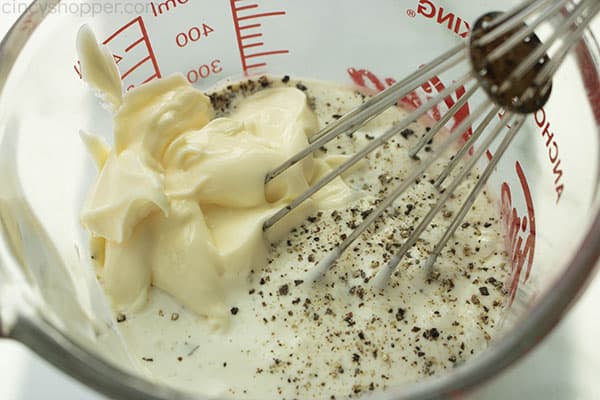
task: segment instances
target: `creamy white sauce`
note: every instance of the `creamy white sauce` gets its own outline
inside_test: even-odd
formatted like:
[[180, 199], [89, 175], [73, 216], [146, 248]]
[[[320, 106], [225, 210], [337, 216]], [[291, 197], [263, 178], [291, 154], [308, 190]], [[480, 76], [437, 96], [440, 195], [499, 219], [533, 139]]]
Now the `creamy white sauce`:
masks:
[[[276, 398], [322, 398], [356, 396], [440, 373], [484, 350], [491, 337], [503, 311], [505, 295], [502, 288], [508, 273], [500, 232], [498, 206], [487, 196], [481, 196], [440, 257], [431, 276], [420, 267], [457, 208], [452, 202], [447, 205], [403, 261], [384, 293], [376, 292], [368, 280], [381, 268], [435, 201], [437, 193], [429, 183], [439, 165], [399, 199], [381, 219], [351, 247], [318, 285], [300, 281], [376, 204], [377, 199], [392, 189], [396, 183], [420, 162], [409, 157], [406, 151], [424, 131], [425, 123], [413, 123], [409, 129], [369, 156], [368, 161], [344, 177], [357, 199], [339, 205], [339, 191], [349, 190], [340, 182], [325, 189], [317, 201], [319, 207], [304, 211], [308, 213], [295, 221], [295, 229], [285, 238], [264, 249], [266, 260], [249, 259], [244, 268], [235, 267], [239, 280], [224, 293], [218, 277], [188, 282], [171, 280], [172, 286], [136, 281], [140, 294], [148, 287], [147, 297], [134, 309], [116, 307], [126, 313], [118, 325], [133, 356], [142, 363], [156, 380], [179, 388], [214, 396], [255, 399]], [[195, 176], [205, 174], [207, 179], [225, 171], [211, 167], [209, 158], [206, 165], [194, 164], [186, 181], [177, 176], [161, 188], [167, 198], [168, 214], [161, 209], [163, 198], [146, 196], [155, 207], [153, 215], [136, 214], [136, 220], [148, 225], [144, 231], [130, 233], [129, 238], [154, 232], [169, 249], [184, 245], [179, 229], [189, 221], [199, 224], [201, 211], [207, 216], [215, 212], [194, 190]], [[323, 82], [305, 82], [307, 101], [306, 112], [315, 113], [315, 128], [320, 128], [362, 103], [365, 97], [349, 88]], [[308, 184], [338, 161], [351, 154], [405, 116], [405, 112], [394, 107], [349, 137], [343, 136], [330, 143], [315, 155], [316, 166]], [[261, 84], [244, 82], [243, 89], [233, 84], [233, 91], [240, 94], [224, 105], [216, 94], [212, 99], [219, 115], [229, 118], [226, 127], [214, 122], [197, 129], [240, 130], [236, 122], [260, 114], [262, 106], [254, 110], [253, 93], [261, 88]], [[113, 267], [143, 266], [135, 257], [144, 252], [146, 263], [169, 266], [173, 259], [164, 259], [141, 239], [116, 241], [116, 249], [133, 242], [144, 248], [137, 252], [124, 252], [125, 257]], [[186, 304], [182, 291], [205, 292], [203, 299], [218, 298], [230, 324], [217, 323], [193, 304]], [[182, 134], [163, 154], [172, 166], [183, 160], [178, 146], [189, 146], [196, 138]], [[253, 205], [262, 200], [255, 193], [249, 197], [232, 196], [226, 201], [228, 207]], [[245, 236], [246, 229], [230, 226], [214, 243], [227, 244], [233, 235]], [[284, 84], [278, 80], [268, 82], [269, 88], [255, 96], [260, 98], [277, 86], [297, 92], [292, 81]], [[456, 192], [456, 201], [465, 197], [472, 182], [465, 183]], [[211, 244], [200, 234], [192, 235], [198, 246]], [[216, 195], [229, 188], [216, 185], [207, 198]], [[206, 223], [193, 228], [196, 232], [216, 224]], [[135, 132], [122, 131], [136, 142]], [[149, 185], [138, 182], [142, 192], [153, 185]], [[223, 97], [230, 99], [229, 89], [223, 89]], [[154, 282], [157, 271], [153, 267], [150, 279]], [[291, 190], [282, 204], [296, 194]], [[267, 140], [276, 141], [276, 131]], [[165, 266], [158, 273], [170, 273]], [[262, 244], [248, 242], [251, 247]]]

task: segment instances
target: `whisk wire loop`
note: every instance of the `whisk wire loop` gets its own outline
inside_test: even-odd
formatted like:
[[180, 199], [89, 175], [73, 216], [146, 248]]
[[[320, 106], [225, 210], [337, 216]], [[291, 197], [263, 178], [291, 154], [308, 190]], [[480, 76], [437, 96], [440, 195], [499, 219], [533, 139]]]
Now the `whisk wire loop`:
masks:
[[[375, 208], [366, 213], [363, 221], [322, 259], [309, 273], [308, 281], [317, 281], [328, 271], [349, 247], [413, 185], [417, 184], [425, 172], [456, 143], [471, 126], [477, 125], [472, 134], [448, 161], [433, 183], [440, 195], [435, 203], [403, 242], [385, 266], [376, 273], [374, 281], [377, 286], [383, 288], [407, 254], [449, 200], [455, 191], [466, 179], [494, 143], [500, 142], [468, 194], [421, 266], [431, 273], [436, 260], [465, 217], [511, 143], [524, 124], [527, 114], [537, 111], [547, 102], [552, 86], [552, 77], [594, 16], [600, 12], [600, 0], [529, 0], [503, 14], [499, 13], [484, 14], [475, 24], [470, 39], [449, 50], [386, 90], [374, 96], [311, 138], [309, 145], [269, 173], [264, 182], [269, 182], [319, 148], [340, 135], [352, 133], [436, 76], [453, 70], [466, 60], [469, 71], [379, 136], [266, 221], [262, 229], [268, 229], [317, 192], [376, 149], [404, 130], [409, 124], [425, 115], [461, 87], [470, 87], [434, 124], [409, 151], [409, 155], [415, 156], [439, 134], [441, 139], [435, 142], [429, 156], [419, 160], [408, 176], [379, 201]], [[446, 134], [449, 123], [468, 102], [479, 102], [470, 113]], [[553, 28], [546, 40], [541, 41], [535, 33], [547, 24]], [[482, 102], [475, 95], [481, 88], [487, 95]], [[441, 187], [450, 176], [452, 180], [445, 188]], [[497, 117], [503, 109], [503, 118]], [[467, 156], [472, 148], [474, 153]]]
[[263, 226], [263, 230], [268, 229], [299, 206], [301, 204], [329, 183], [348, 170], [363, 158], [394, 136], [402, 132], [411, 123], [426, 114], [428, 110], [442, 101], [460, 87], [474, 79], [472, 73], [468, 72], [462, 77], [457, 80], [454, 84], [447, 87], [421, 107], [412, 112], [399, 123], [388, 130], [380, 136], [369, 142], [369, 144], [363, 148], [308, 189], [288, 205], [281, 209], [267, 220]]
[[524, 124], [525, 118], [523, 115], [519, 115], [500, 144], [472, 190], [464, 202], [457, 214], [452, 221], [450, 225], [446, 230], [443, 236], [437, 243], [423, 266], [427, 271], [431, 272], [433, 265], [450, 238], [455, 232], [461, 222], [465, 217], [500, 160], [508, 148], [513, 139]]
[[268, 183], [285, 171], [299, 162], [322, 146], [342, 134], [348, 134], [352, 133], [409, 94], [421, 85], [421, 79], [426, 76], [431, 77], [438, 75], [451, 68], [463, 60], [467, 50], [467, 43], [461, 43], [435, 59], [431, 62], [385, 90], [374, 96], [361, 105], [321, 131], [312, 137], [308, 146], [271, 171], [266, 176], [264, 183]]
[[[486, 137], [483, 142], [469, 159], [467, 163], [442, 194], [434, 205], [408, 238], [390, 260], [378, 273], [375, 278], [375, 286], [381, 286], [390, 277], [406, 254], [417, 241], [420, 236], [425, 230], [444, 206], [456, 189], [473, 169], [478, 161], [488, 149], [504, 127], [504, 124], [512, 122], [513, 114], [508, 113], [504, 117]], [[488, 114], [488, 117], [497, 115], [499, 109], [496, 105]], [[474, 135], [470, 136], [474, 141], [479, 138]], [[477, 129], [477, 133], [481, 134], [484, 129]], [[464, 148], [470, 143], [465, 143]], [[479, 183], [484, 179], [480, 178]], [[457, 220], [456, 216], [453, 220]]]
[[[453, 130], [437, 147], [428, 158], [424, 160], [389, 194], [381, 201], [375, 209], [371, 211], [359, 226], [352, 231], [341, 244], [337, 246], [332, 250], [332, 254], [340, 255], [378, 218], [390, 207], [395, 200], [399, 197], [420, 177], [427, 171], [440, 155], [446, 152], [462, 135], [469, 126], [487, 110], [493, 107], [491, 101], [486, 100], [478, 107]], [[312, 279], [315, 280], [322, 276], [338, 258], [330, 254], [317, 265], [311, 275]]]

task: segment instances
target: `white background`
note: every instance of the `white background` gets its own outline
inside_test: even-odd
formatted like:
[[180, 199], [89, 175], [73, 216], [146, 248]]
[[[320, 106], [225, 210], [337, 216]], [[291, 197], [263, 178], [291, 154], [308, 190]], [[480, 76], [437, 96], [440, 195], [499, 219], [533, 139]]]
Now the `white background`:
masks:
[[[479, 399], [494, 399], [595, 400], [600, 398], [600, 278], [597, 278], [567, 317], [549, 337], [529, 355], [514, 367], [481, 389], [473, 398]], [[59, 399], [66, 400], [98, 400], [105, 399], [50, 366], [22, 345], [11, 341], [0, 340], [0, 399], [5, 400]], [[4, 35], [18, 15], [0, 14], [0, 39]], [[591, 29], [600, 36], [600, 19], [597, 18]], [[1, 4], [12, 0], [0, 0]]]

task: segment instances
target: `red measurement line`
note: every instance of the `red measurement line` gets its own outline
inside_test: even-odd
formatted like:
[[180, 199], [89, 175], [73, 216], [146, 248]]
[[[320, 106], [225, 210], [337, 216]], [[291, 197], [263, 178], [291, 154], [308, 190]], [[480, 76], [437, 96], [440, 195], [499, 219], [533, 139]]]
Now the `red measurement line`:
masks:
[[246, 44], [242, 47], [245, 49], [247, 48], [258, 47], [264, 45], [264, 42], [256, 42], [258, 43]]
[[[80, 78], [81, 80], [82, 78], [82, 74], [80, 70], [81, 69], [81, 65], [80, 60], [79, 62], [78, 60], [76, 65], [74, 65], [74, 68], [77, 74]], [[76, 66], [79, 65], [79, 68]]]
[[153, 48], [149, 39], [149, 37], [144, 23], [142, 18], [140, 16], [139, 18], [139, 22], [141, 30], [142, 30], [143, 36], [147, 45], [147, 48], [149, 52], [154, 68], [156, 72], [157, 78], [161, 79], [161, 74]]
[[262, 33], [256, 33], [258, 34], [253, 34], [244, 36], [239, 39], [243, 40], [252, 38], [261, 37], [262, 37]]
[[123, 80], [138, 68], [143, 64], [148, 61], [152, 59], [151, 56], [148, 56], [129, 69], [129, 70], [122, 75], [121, 78]]
[[[161, 78], [161, 72], [147, 31], [142, 17], [138, 16], [121, 27], [101, 43], [110, 47], [111, 42], [118, 37], [118, 36], [137, 24], [141, 32], [141, 37], [130, 44], [123, 51], [127, 53], [144, 42], [145, 44], [148, 55], [127, 71], [121, 76], [123, 80], [133, 73], [138, 68], [148, 61], [151, 61], [154, 69], [154, 74], [142, 83], [146, 83], [156, 78]], [[82, 74], [81, 69], [81, 65], [78, 60], [77, 63], [74, 67], [75, 71], [81, 79]], [[123, 59], [123, 56], [112, 54], [117, 64]], [[127, 32], [127, 36], [139, 37], [140, 32], [134, 36], [132, 32]], [[127, 90], [128, 90], [136, 85], [129, 85]]]
[[140, 25], [143, 25], [143, 22], [141, 16], [137, 16], [139, 17], [135, 18], [125, 25], [123, 26], [104, 41], [103, 44], [107, 44], [111, 41], [117, 36], [128, 28], [136, 23], [140, 22]]
[[248, 29], [261, 27], [262, 25], [259, 23], [257, 23], [255, 24], [243, 26], [240, 26], [239, 29], [242, 30]]
[[280, 11], [276, 12], [272, 12], [266, 13], [256, 14], [240, 17], [236, 16], [238, 21], [246, 20], [250, 19], [266, 17], [271, 16], [285, 15], [287, 13], [284, 11]]
[[133, 43], [125, 49], [125, 52], [128, 52], [139, 44], [145, 41], [144, 37], [141, 38], [137, 40], [137, 41]]
[[243, 36], [241, 32], [243, 30], [262, 27], [262, 23], [247, 23], [241, 26], [239, 21], [243, 21], [266, 17], [287, 15], [285, 11], [274, 11], [261, 13], [256, 11], [254, 14], [240, 16], [239, 13], [244, 10], [256, 9], [260, 7], [258, 4], [252, 3], [241, 6], [235, 4], [242, 0], [230, 0], [230, 4], [234, 23], [242, 67], [244, 72], [247, 73], [249, 69], [263, 67], [267, 65], [266, 61], [249, 65], [247, 59], [280, 54], [288, 54], [289, 50], [280, 50], [268, 51], [246, 55], [245, 49], [252, 48], [258, 48], [264, 46], [264, 42], [253, 41], [250, 43], [244, 42], [250, 39], [263, 37], [263, 33], [260, 32]]
[[279, 54], [287, 54], [290, 52], [287, 50], [275, 50], [277, 51], [272, 51], [257, 53], [249, 55], [246, 55], [246, 58], [250, 58], [264, 56]]
[[253, 9], [258, 7], [258, 4], [253, 4], [244, 6], [241, 7], [237, 7], [236, 10], [237, 12], [249, 9]]
[[230, 2], [236, 34], [240, 56], [243, 71], [245, 72], [247, 71], [247, 67], [244, 55], [243, 48], [239, 19], [237, 15], [235, 3], [236, 0], [230, 0]]
[[156, 78], [159, 78], [159, 76], [155, 74], [151, 76], [142, 82], [142, 84], [143, 84], [147, 83]]
[[266, 66], [268, 64], [264, 62], [263, 63], [255, 64], [246, 66], [246, 70], [253, 68], [257, 68]]

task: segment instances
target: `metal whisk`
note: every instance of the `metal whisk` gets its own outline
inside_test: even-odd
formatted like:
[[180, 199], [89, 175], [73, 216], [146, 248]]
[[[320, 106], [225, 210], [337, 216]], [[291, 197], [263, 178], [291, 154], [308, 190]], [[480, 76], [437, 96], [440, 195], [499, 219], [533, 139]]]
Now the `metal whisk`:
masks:
[[[583, 31], [600, 9], [600, 0], [530, 0], [506, 13], [489, 13], [480, 17], [474, 25], [469, 39], [433, 60], [424, 67], [364, 103], [314, 136], [309, 146], [269, 173], [266, 179], [267, 183], [339, 135], [353, 132], [437, 75], [453, 70], [462, 63], [468, 63], [467, 72], [452, 84], [366, 146], [265, 222], [264, 229], [268, 229], [322, 188], [391, 138], [401, 132], [412, 122], [420, 118], [462, 86], [469, 87], [465, 93], [418, 142], [409, 152], [413, 157], [442, 129], [476, 92], [482, 89], [488, 96], [443, 139], [434, 151], [367, 216], [362, 223], [322, 260], [310, 273], [310, 279], [316, 281], [329, 269], [349, 246], [408, 188], [445, 152], [475, 123], [473, 132], [440, 174], [434, 184], [441, 192], [439, 199], [386, 265], [378, 271], [375, 280], [376, 286], [383, 287], [407, 252], [415, 243], [458, 186], [463, 181], [496, 138], [502, 137], [500, 144], [476, 183], [423, 266], [430, 269], [444, 246], [459, 226], [500, 159], [525, 121], [526, 114], [537, 111], [547, 102], [551, 91], [551, 78]], [[480, 138], [477, 148], [448, 186], [441, 190], [441, 184]], [[535, 32], [545, 25], [551, 25], [550, 33], [542, 42]], [[500, 121], [497, 116], [503, 109], [504, 115]]]

